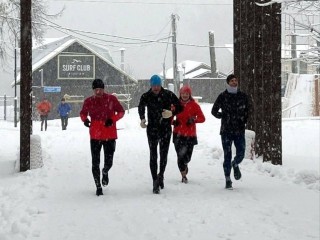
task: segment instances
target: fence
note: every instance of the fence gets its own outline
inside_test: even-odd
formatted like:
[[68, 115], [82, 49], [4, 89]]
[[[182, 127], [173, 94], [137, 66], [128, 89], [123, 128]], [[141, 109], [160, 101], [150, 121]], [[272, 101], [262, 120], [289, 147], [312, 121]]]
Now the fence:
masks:
[[[11, 96], [9, 96], [3, 95], [5, 96], [0, 96], [0, 120], [13, 121], [14, 121], [14, 103], [15, 97]], [[19, 101], [17, 97], [17, 119], [19, 119], [19, 111], [20, 113], [19, 106]]]

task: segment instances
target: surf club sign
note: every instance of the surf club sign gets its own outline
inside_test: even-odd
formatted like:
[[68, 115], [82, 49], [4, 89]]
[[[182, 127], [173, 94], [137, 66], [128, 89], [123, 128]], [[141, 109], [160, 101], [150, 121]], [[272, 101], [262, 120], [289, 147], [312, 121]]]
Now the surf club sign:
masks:
[[95, 77], [95, 55], [59, 55], [58, 58], [58, 79], [94, 79]]

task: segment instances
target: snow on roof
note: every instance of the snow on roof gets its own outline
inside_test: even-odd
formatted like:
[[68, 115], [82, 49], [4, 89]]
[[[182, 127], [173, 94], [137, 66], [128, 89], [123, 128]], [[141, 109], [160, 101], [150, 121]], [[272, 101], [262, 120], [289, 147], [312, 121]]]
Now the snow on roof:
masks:
[[211, 70], [200, 68], [202, 69], [195, 70], [197, 71], [192, 71], [192, 72], [185, 75], [185, 78], [188, 79], [199, 77], [200, 77], [204, 74], [209, 73], [211, 73]]
[[37, 48], [41, 47], [45, 45], [47, 45], [54, 42], [61, 40], [65, 38], [65, 35], [64, 37], [56, 38], [46, 38], [42, 39], [42, 42], [33, 41], [32, 44], [33, 42], [33, 46], [31, 47], [36, 48]]
[[[189, 60], [185, 60], [177, 65], [178, 69], [178, 71], [181, 71], [185, 73], [187, 79], [187, 75], [191, 73], [195, 69], [202, 66], [204, 70], [210, 70], [210, 66], [202, 62], [200, 62]], [[173, 68], [169, 68], [166, 72], [166, 78], [169, 79], [173, 79]], [[163, 71], [159, 74], [162, 76], [163, 76]]]

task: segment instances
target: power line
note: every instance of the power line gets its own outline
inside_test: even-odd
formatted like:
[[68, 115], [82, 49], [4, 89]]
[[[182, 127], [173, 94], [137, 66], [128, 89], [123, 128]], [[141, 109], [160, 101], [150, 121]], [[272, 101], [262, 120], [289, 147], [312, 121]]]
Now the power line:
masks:
[[[125, 37], [114, 35], [107, 34], [103, 33], [90, 32], [90, 31], [77, 30], [60, 26], [60, 25], [55, 24], [58, 25], [55, 27], [59, 27], [76, 33], [79, 34], [78, 32], [93, 34], [97, 35], [108, 36], [112, 37], [125, 39], [130, 40], [141, 41], [140, 44], [143, 43], [162, 43], [166, 44], [169, 43], [166, 41], [162, 41], [163, 39], [155, 40], [151, 40], [135, 38]], [[203, 47], [210, 48], [208, 47], [221, 48], [229, 48], [231, 47], [223, 46], [213, 46], [205, 45], [193, 44], [177, 42], [176, 44], [182, 46], [186, 46]], [[121, 42], [115, 42], [118, 43], [131, 44], [129, 43]], [[46, 26], [52, 27], [52, 25], [48, 25]], [[102, 41], [107, 41], [105, 40], [99, 39]], [[164, 39], [171, 37], [170, 35], [169, 37], [165, 38]], [[172, 42], [169, 42], [170, 43], [168, 44], [172, 44]], [[131, 43], [132, 44], [138, 44], [136, 43]], [[111, 40], [110, 42], [112, 42]]]
[[225, 6], [231, 6], [234, 4], [232, 3], [194, 3], [174, 2], [155, 2], [135, 1], [112, 1], [94, 0], [50, 0], [48, 1], [61, 2], [75, 2], [80, 3], [78, 2], [89, 3], [94, 3], [117, 4], [134, 4], [153, 5], [182, 5], [201, 6], [220, 6], [218, 5]]
[[[46, 23], [48, 24], [33, 21], [34, 24], [37, 24], [55, 28], [58, 27], [62, 29], [77, 33], [78, 34], [83, 33], [97, 35], [101, 36], [105, 36], [123, 39], [136, 41], [140, 41], [140, 43], [130, 43], [132, 44], [153, 43], [158, 43], [167, 44], [168, 42], [166, 41], [162, 41], [162, 39], [158, 40], [152, 40], [129, 37], [126, 37], [115, 35], [108, 34], [104, 33], [100, 33], [88, 31], [80, 30], [64, 27], [60, 25], [53, 23], [55, 25], [50, 24]], [[215, 46], [203, 45], [186, 43], [176, 42], [176, 45], [183, 46], [211, 48], [231, 48], [227, 46]], [[5, 18], [10, 18], [19, 21], [21, 20], [17, 18], [0, 15], [0, 17]], [[129, 44], [125, 42], [117, 42], [115, 43], [127, 44]], [[108, 42], [107, 40], [100, 39], [98, 40]], [[42, 18], [45, 20], [50, 22], [49, 20]], [[170, 41], [169, 44], [174, 44]], [[113, 41], [108, 41], [111, 42]]]

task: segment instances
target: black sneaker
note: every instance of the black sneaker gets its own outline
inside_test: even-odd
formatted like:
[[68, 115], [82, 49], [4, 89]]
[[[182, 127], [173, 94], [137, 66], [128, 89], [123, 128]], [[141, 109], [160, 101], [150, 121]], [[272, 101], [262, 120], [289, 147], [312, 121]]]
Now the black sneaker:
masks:
[[165, 188], [164, 187], [164, 177], [160, 175], [158, 175], [158, 182], [161, 189]]
[[158, 180], [154, 180], [153, 183], [153, 193], [155, 194], [159, 194], [160, 192], [159, 184]]
[[98, 196], [103, 195], [103, 192], [101, 187], [98, 187], [96, 191], [96, 195]]
[[188, 181], [187, 177], [182, 177], [182, 178], [181, 182], [187, 184], [188, 182]]
[[241, 178], [241, 173], [238, 165], [233, 164], [232, 166], [233, 166], [234, 173], [234, 177], [237, 181], [238, 180]]
[[103, 175], [102, 180], [102, 184], [103, 186], [107, 186], [109, 182], [108, 173], [104, 174]]
[[229, 190], [233, 190], [232, 183], [232, 181], [230, 180], [228, 181], [226, 181], [226, 185], [225, 188]]

